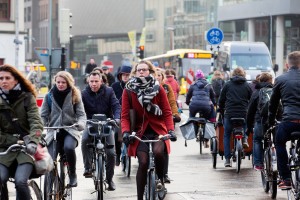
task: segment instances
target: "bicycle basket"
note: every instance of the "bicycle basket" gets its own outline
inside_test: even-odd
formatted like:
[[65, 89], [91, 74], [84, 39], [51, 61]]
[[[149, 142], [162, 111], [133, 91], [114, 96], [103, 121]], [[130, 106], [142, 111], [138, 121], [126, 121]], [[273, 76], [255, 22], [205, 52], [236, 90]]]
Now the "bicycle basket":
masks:
[[194, 123], [192, 122], [188, 122], [190, 123], [185, 123], [180, 126], [180, 128], [182, 135], [185, 139], [186, 140], [191, 140], [196, 138]]
[[204, 137], [206, 139], [211, 139], [211, 138], [216, 136], [216, 133], [214, 123], [208, 122], [207, 122], [205, 126], [205, 130]]

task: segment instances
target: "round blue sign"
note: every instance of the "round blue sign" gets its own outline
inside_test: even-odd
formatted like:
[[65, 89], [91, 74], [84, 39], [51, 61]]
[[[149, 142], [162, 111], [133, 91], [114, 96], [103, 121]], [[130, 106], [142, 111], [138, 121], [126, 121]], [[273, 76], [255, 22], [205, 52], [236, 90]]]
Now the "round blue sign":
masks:
[[224, 37], [223, 31], [221, 29], [217, 28], [212, 28], [207, 31], [206, 38], [209, 44], [212, 45], [217, 45], [221, 43]]

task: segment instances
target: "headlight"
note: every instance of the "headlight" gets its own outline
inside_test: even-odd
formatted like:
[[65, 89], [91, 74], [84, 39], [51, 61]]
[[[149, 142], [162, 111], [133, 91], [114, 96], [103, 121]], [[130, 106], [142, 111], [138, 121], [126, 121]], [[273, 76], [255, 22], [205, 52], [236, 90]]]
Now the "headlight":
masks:
[[97, 145], [97, 149], [103, 149], [104, 148], [104, 144], [103, 144], [100, 142], [98, 142]]

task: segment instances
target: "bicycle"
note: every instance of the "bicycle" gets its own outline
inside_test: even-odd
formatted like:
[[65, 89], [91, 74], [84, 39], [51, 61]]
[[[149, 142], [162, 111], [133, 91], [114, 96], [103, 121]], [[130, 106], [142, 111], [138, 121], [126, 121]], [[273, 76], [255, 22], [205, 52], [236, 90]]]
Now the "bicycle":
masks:
[[127, 148], [125, 144], [123, 142], [122, 144], [122, 148], [121, 159], [123, 167], [123, 169], [122, 169], [126, 176], [129, 177], [130, 177], [131, 169], [131, 158], [132, 157], [128, 156]]
[[200, 117], [196, 117], [192, 118], [196, 127], [197, 131], [196, 136], [196, 141], [199, 142], [200, 148], [200, 154], [202, 154], [202, 149], [204, 144], [205, 145], [207, 141], [204, 137], [206, 121], [206, 119], [201, 117], [202, 116], [200, 113]]
[[264, 148], [264, 170], [261, 171], [261, 175], [263, 187], [265, 192], [267, 193], [270, 191], [272, 200], [273, 199], [275, 199], [277, 194], [277, 180], [278, 174], [277, 167], [276, 150], [272, 140], [272, 136], [273, 138], [275, 134], [275, 126], [273, 126], [268, 129], [264, 135], [263, 150]]
[[232, 154], [233, 162], [236, 162], [236, 172], [239, 173], [240, 171], [241, 164], [244, 152], [243, 153], [242, 139], [244, 134], [244, 130], [243, 127], [245, 123], [245, 119], [243, 118], [230, 118], [232, 126], [233, 127], [232, 132], [234, 142], [233, 143], [233, 148], [231, 154]]
[[289, 165], [288, 163], [291, 173], [291, 175], [292, 189], [287, 190], [288, 199], [290, 200], [291, 199], [299, 200], [300, 198], [300, 132], [292, 132], [291, 135], [291, 140], [289, 152]]
[[[66, 159], [66, 155], [62, 152], [58, 152], [60, 156], [59, 161], [57, 158], [53, 158], [54, 165], [54, 169], [50, 172], [45, 175], [44, 186], [44, 198], [45, 200], [49, 200], [72, 199], [72, 187], [67, 184], [66, 184], [69, 180], [69, 168], [68, 163]], [[58, 133], [60, 129], [68, 129], [75, 128], [79, 125], [75, 124], [74, 124], [70, 126], [44, 127], [45, 130], [54, 130], [53, 147], [53, 155], [57, 154], [56, 150], [57, 146], [57, 133]], [[58, 167], [58, 162], [60, 163]]]
[[[42, 200], [42, 193], [37, 183], [33, 180], [29, 180], [28, 183], [30, 194], [32, 200]], [[6, 151], [2, 152], [0, 152], [0, 157], [4, 155], [5, 155], [11, 151], [13, 152], [20, 151], [24, 152], [25, 153], [31, 157], [33, 159], [34, 159], [32, 156], [26, 153], [26, 146], [24, 145], [24, 141], [18, 141], [18, 143], [16, 144], [11, 145]], [[1, 200], [5, 200], [9, 198], [8, 195], [8, 191], [7, 184], [1, 184], [0, 187], [0, 198]], [[11, 176], [8, 181], [14, 183], [14, 180]], [[17, 199], [20, 199], [18, 196]]]
[[166, 195], [166, 191], [161, 182], [156, 173], [154, 155], [152, 149], [152, 144], [159, 141], [164, 140], [170, 139], [171, 135], [167, 134], [155, 140], [145, 140], [138, 137], [135, 132], [131, 132], [133, 133], [128, 137], [133, 138], [138, 140], [141, 142], [145, 143], [149, 143], [149, 152], [148, 150], [149, 158], [149, 163], [147, 173], [147, 182], [145, 188], [145, 199], [148, 200], [154, 200], [158, 199], [160, 200], [164, 199], [165, 195]]
[[106, 184], [106, 158], [105, 147], [109, 148], [109, 144], [107, 144], [106, 139], [109, 136], [114, 136], [114, 127], [117, 127], [116, 121], [114, 119], [106, 118], [106, 116], [101, 114], [94, 114], [92, 119], [87, 121], [89, 135], [93, 138], [93, 143], [87, 144], [89, 148], [91, 148], [93, 153], [92, 154], [92, 176], [94, 183], [95, 187], [95, 191], [91, 193], [96, 193], [97, 199], [99, 200], [103, 200], [103, 194], [107, 187]]

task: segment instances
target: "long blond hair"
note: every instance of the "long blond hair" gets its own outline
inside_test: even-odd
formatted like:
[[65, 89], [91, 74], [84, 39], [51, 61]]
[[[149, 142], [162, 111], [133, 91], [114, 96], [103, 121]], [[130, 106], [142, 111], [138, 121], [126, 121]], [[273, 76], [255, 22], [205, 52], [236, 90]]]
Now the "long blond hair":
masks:
[[74, 104], [80, 102], [81, 96], [80, 98], [80, 93], [79, 89], [75, 86], [75, 81], [73, 77], [69, 72], [65, 71], [60, 71], [55, 75], [54, 79], [56, 82], [56, 78], [59, 77], [60, 77], [66, 80], [67, 84], [71, 89], [72, 93], [72, 104]]
[[13, 77], [17, 80], [21, 87], [23, 91], [32, 93], [35, 98], [37, 95], [34, 85], [28, 80], [25, 77], [21, 72], [11, 65], [5, 64], [4, 65], [0, 66], [0, 71], [9, 72], [11, 73]]

